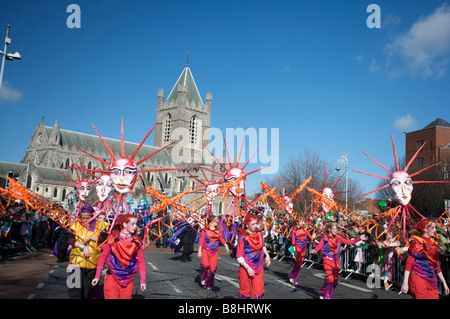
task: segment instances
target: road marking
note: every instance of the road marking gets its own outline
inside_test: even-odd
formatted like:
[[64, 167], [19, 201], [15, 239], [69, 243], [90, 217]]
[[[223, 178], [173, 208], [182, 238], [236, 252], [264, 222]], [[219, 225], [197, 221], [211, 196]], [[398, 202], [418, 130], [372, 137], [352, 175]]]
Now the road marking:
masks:
[[216, 275], [215, 278], [220, 281], [226, 281], [236, 287], [239, 288], [239, 284], [233, 281], [233, 279], [229, 277], [221, 275]]
[[[357, 290], [364, 292], [372, 292], [372, 290], [367, 289], [359, 287], [345, 283], [339, 282], [339, 285], [341, 285]], [[314, 274], [314, 276], [322, 278], [325, 278], [325, 274]]]
[[295, 289], [299, 290], [298, 287], [295, 286], [282, 280], [276, 280], [277, 282], [289, 287]]
[[159, 269], [154, 265], [150, 262], [146, 262], [154, 269], [152, 270], [158, 271]]
[[181, 293], [183, 292], [174, 284], [170, 281], [167, 281], [167, 283], [176, 291], [174, 292]]

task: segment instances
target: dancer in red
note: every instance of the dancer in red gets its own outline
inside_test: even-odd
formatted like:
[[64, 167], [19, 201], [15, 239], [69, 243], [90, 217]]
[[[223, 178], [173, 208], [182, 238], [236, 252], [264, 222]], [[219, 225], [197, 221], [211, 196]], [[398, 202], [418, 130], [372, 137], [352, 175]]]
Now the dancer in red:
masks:
[[238, 228], [238, 244], [236, 254], [237, 260], [240, 264], [238, 273], [239, 279], [239, 299], [250, 299], [250, 295], [255, 299], [264, 299], [264, 274], [263, 259], [264, 255], [267, 268], [270, 264], [270, 257], [265, 246], [262, 232], [256, 227], [259, 223], [258, 218], [252, 214], [248, 214], [245, 218], [243, 222], [245, 228]]
[[439, 263], [439, 248], [436, 242], [431, 238], [435, 235], [436, 228], [435, 224], [432, 220], [424, 218], [415, 225], [411, 232], [412, 236], [410, 237], [411, 243], [409, 247], [405, 268], [404, 279], [401, 291], [406, 294], [409, 291], [414, 299], [439, 299], [439, 295], [437, 285], [437, 279], [438, 277], [443, 285], [445, 295], [449, 295], [449, 288], [443, 276]]
[[207, 289], [212, 289], [214, 286], [214, 280], [215, 274], [217, 267], [219, 242], [224, 245], [227, 253], [229, 253], [229, 249], [227, 244], [221, 233], [219, 232], [218, 223], [219, 219], [217, 217], [208, 219], [207, 224], [201, 232], [200, 240], [199, 244], [198, 257], [201, 258], [201, 271], [200, 278], [202, 286]]
[[291, 272], [288, 276], [289, 280], [292, 284], [296, 284], [298, 280], [299, 272], [303, 264], [304, 259], [306, 252], [306, 248], [308, 241], [312, 239], [310, 234], [307, 230], [306, 227], [300, 219], [295, 226], [292, 231], [292, 244], [295, 248], [294, 252], [295, 262], [294, 266]]
[[337, 225], [331, 221], [325, 225], [321, 240], [315, 248], [310, 251], [314, 254], [321, 250], [323, 254], [323, 264], [325, 272], [325, 278], [323, 287], [320, 289], [319, 294], [320, 299], [333, 299], [334, 290], [338, 283], [338, 276], [340, 268], [340, 263], [339, 256], [341, 248], [341, 243], [349, 245], [368, 238], [365, 235], [351, 240], [347, 240], [339, 235]]
[[131, 299], [134, 287], [134, 279], [138, 269], [140, 273], [140, 285], [141, 291], [146, 291], [146, 267], [143, 252], [143, 245], [141, 240], [137, 234], [137, 219], [135, 215], [131, 214], [125, 214], [118, 218], [113, 231], [108, 237], [107, 241], [102, 247], [102, 252], [99, 260], [95, 277], [92, 281], [92, 285], [96, 286], [99, 282], [104, 264], [106, 262], [108, 269], [104, 285], [104, 293], [105, 299]]

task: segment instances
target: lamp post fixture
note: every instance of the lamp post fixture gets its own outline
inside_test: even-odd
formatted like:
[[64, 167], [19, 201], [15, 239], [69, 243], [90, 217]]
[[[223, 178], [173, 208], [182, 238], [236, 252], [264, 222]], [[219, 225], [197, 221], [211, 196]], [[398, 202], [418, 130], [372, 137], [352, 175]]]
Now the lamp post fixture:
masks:
[[340, 168], [340, 164], [345, 166], [346, 170], [346, 178], [345, 195], [345, 199], [346, 197], [345, 203], [346, 210], [348, 207], [348, 153], [345, 153], [347, 154], [341, 156], [338, 161], [337, 164], [336, 171], [338, 171], [339, 173]]
[[21, 60], [21, 56], [19, 52], [15, 52], [14, 54], [7, 53], [7, 46], [11, 43], [11, 39], [9, 38], [9, 34], [10, 26], [8, 23], [7, 28], [6, 36], [5, 38], [4, 51], [0, 51], [0, 54], [3, 55], [1, 67], [0, 76], [0, 94], [1, 96], [2, 83], [5, 61], [6, 59], [11, 61], [15, 59]]

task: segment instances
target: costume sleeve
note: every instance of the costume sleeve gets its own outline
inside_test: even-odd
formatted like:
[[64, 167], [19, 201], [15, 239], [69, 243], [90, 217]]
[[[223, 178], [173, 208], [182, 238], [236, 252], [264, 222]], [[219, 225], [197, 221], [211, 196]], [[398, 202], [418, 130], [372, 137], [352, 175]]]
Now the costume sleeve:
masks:
[[225, 246], [226, 246], [226, 241], [222, 234], [223, 233], [219, 233], [219, 239], [221, 243]]
[[238, 261], [243, 259], [244, 254], [243, 247], [244, 249], [244, 245], [243, 240], [242, 240], [240, 235], [238, 235], [238, 243], [236, 251], [236, 258], [239, 259]]
[[75, 245], [76, 239], [74, 234], [70, 233], [68, 234], [67, 243], [73, 247], [75, 247]]
[[201, 233], [199, 245], [200, 247], [204, 247], [205, 243], [205, 239], [206, 231], [204, 230], [202, 230]]
[[100, 279], [102, 270], [103, 270], [104, 264], [106, 260], [110, 253], [110, 246], [107, 242], [106, 244], [102, 245], [102, 251], [99, 257], [95, 278], [98, 279]]
[[137, 253], [137, 258], [139, 262], [140, 281], [141, 284], [145, 284], [146, 282], [146, 267], [144, 255], [143, 250], [143, 245], [141, 245], [138, 250]]
[[319, 244], [318, 245], [314, 247], [314, 250], [317, 252], [321, 250], [324, 244], [323, 236], [320, 240]]
[[344, 238], [341, 235], [341, 241], [344, 245], [345, 244], [349, 245], [357, 243], [359, 241], [361, 241], [361, 237], [359, 237], [352, 239], [349, 240]]

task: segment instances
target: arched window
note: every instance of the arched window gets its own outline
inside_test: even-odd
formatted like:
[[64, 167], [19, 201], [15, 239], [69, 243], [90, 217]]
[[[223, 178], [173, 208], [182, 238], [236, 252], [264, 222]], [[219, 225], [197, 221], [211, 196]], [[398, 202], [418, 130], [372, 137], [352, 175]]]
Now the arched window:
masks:
[[54, 198], [58, 197], [58, 188], [55, 187], [53, 191], [53, 196]]
[[33, 182], [33, 178], [31, 174], [30, 173], [27, 177], [26, 183], [26, 187], [30, 189], [31, 189], [31, 186]]
[[169, 113], [168, 113], [164, 120], [163, 125], [163, 141], [166, 142], [170, 142], [171, 138], [172, 124], [172, 115]]
[[189, 141], [191, 144], [195, 144], [197, 143], [198, 129], [198, 121], [195, 115], [191, 117], [189, 125]]
[[62, 196], [61, 200], [64, 201], [67, 194], [67, 191], [64, 187], [62, 194]]

